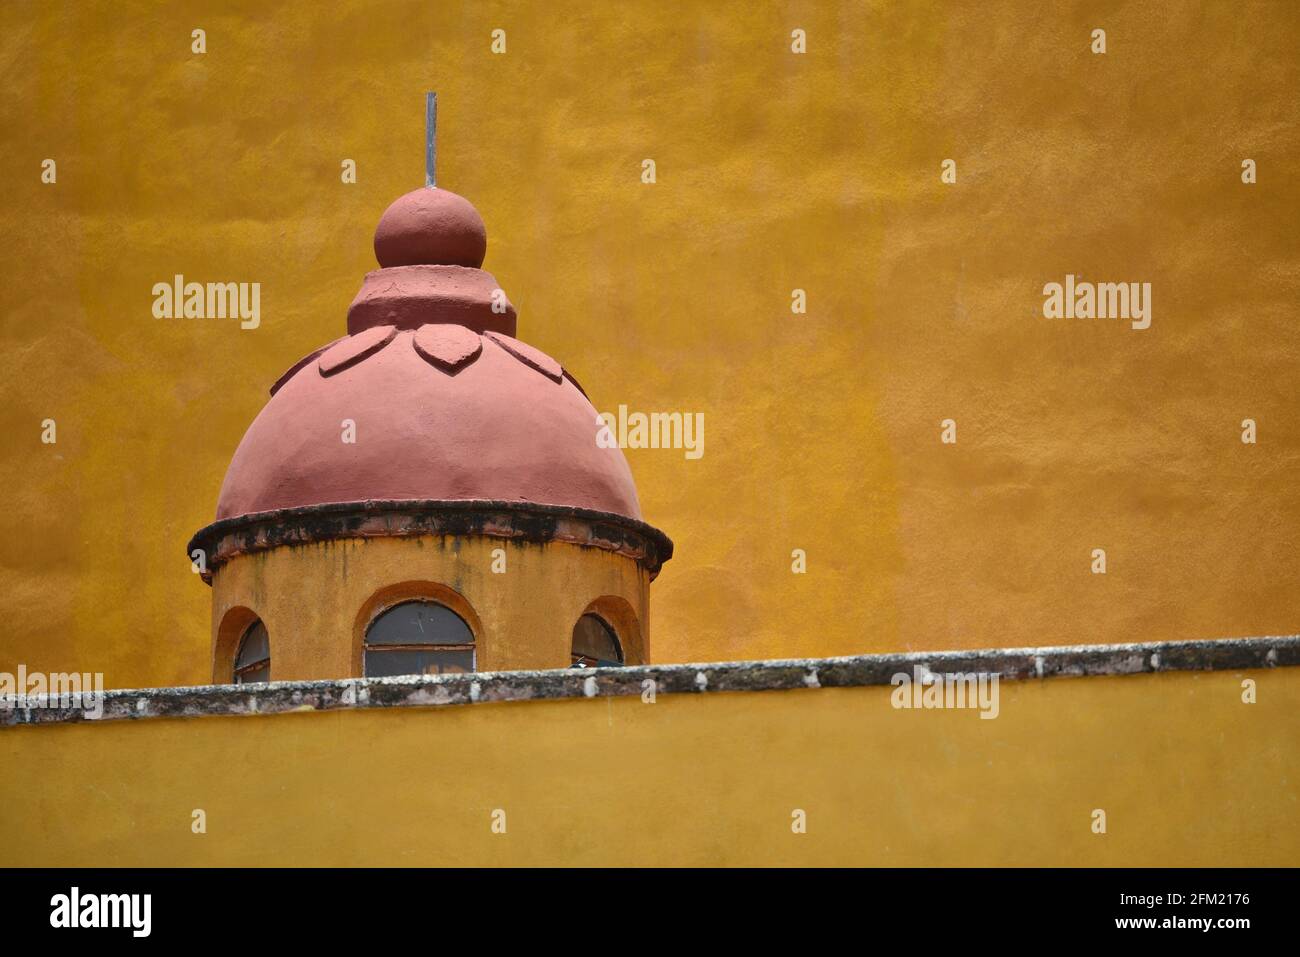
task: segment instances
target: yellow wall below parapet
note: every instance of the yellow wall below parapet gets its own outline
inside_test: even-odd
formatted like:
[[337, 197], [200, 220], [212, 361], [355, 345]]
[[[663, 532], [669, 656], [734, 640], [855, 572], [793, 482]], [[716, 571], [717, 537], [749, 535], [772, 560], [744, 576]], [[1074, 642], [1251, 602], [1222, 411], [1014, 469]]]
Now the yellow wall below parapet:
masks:
[[[0, 865], [997, 865], [1300, 865], [1300, 722], [1300, 668], [1289, 669], [1004, 682], [998, 719], [981, 720], [974, 711], [903, 711], [890, 708], [890, 687], [660, 696], [653, 705], [631, 697], [406, 709], [83, 724], [0, 729]], [[1241, 703], [1241, 678], [1257, 680], [1258, 704]], [[807, 812], [807, 834], [791, 833], [792, 810]], [[193, 810], [206, 811], [207, 834], [191, 833]], [[1093, 809], [1107, 814], [1107, 834], [1091, 832]], [[505, 810], [506, 834], [490, 830], [495, 809]]]
[[[569, 667], [573, 628], [581, 615], [600, 599], [614, 599], [623, 616], [599, 609], [618, 634], [628, 664], [645, 664], [648, 621], [647, 576], [634, 559], [607, 551], [560, 542], [538, 544], [490, 537], [429, 537], [348, 539], [274, 549], [238, 556], [215, 571], [213, 585], [214, 683], [229, 683], [239, 633], [246, 622], [236, 612], [234, 629], [222, 629], [233, 609], [247, 609], [264, 621], [271, 639], [271, 680], [303, 680], [362, 676], [361, 642], [366, 625], [377, 613], [399, 601], [420, 597], [440, 599], [467, 620], [475, 634], [477, 671]], [[422, 586], [431, 583], [453, 591], [468, 607]]]

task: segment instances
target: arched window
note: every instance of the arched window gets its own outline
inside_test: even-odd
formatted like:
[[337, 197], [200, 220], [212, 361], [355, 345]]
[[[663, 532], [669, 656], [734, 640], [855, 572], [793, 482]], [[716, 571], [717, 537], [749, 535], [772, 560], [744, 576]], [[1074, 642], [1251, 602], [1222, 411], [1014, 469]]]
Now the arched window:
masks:
[[447, 606], [428, 600], [412, 600], [395, 605], [376, 617], [367, 630], [364, 642], [364, 675], [378, 677], [423, 674], [465, 673], [475, 671], [475, 651], [474, 636], [466, 622]]
[[268, 630], [259, 618], [253, 622], [244, 632], [235, 658], [233, 678], [235, 684], [269, 682], [271, 661]]
[[571, 667], [601, 667], [622, 665], [624, 660], [622, 648], [613, 629], [600, 616], [587, 612], [580, 617], [573, 631], [571, 658], [572, 662]]

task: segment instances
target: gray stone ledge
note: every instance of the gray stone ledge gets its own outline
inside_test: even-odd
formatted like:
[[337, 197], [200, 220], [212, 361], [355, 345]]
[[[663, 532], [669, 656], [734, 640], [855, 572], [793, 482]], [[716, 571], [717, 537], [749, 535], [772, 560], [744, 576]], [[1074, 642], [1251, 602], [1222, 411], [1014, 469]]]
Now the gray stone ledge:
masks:
[[734, 691], [762, 691], [887, 685], [896, 673], [913, 674], [916, 667], [936, 673], [996, 673], [1004, 680], [1126, 675], [1183, 671], [1241, 670], [1300, 666], [1300, 636], [1290, 636], [1127, 644], [880, 654], [830, 658], [657, 665], [616, 668], [491, 672], [457, 675], [272, 682], [258, 685], [220, 685], [107, 691], [99, 719], [80, 707], [15, 707], [14, 697], [0, 698], [0, 728], [128, 719], [228, 716], [393, 707], [432, 707], [497, 702], [640, 695], [647, 678], [654, 681], [655, 694], [695, 694]]

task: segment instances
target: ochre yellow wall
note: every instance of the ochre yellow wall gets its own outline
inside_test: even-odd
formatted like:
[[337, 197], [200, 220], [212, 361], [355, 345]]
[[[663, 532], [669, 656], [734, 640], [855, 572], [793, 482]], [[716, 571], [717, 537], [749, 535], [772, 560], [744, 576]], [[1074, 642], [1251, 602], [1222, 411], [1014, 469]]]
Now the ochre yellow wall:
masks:
[[[894, 711], [889, 687], [659, 696], [653, 705], [634, 697], [250, 717], [131, 721], [0, 730], [0, 767], [30, 769], [30, 774], [0, 776], [0, 865], [765, 865], [937, 865], [1282, 866], [1300, 861], [1296, 780], [1300, 779], [1300, 670], [1194, 673], [1002, 683], [999, 718], [985, 721], [974, 711]], [[1241, 679], [1248, 674], [1257, 681], [1258, 704], [1241, 703]], [[807, 812], [807, 834], [791, 833], [793, 810]], [[193, 810], [206, 811], [207, 834], [191, 833]], [[1107, 834], [1092, 833], [1093, 810], [1106, 811]], [[505, 810], [506, 834], [490, 832], [495, 809]]]
[[[419, 538], [355, 539], [274, 549], [236, 557], [216, 571], [213, 584], [212, 636], [215, 654], [214, 681], [228, 684], [240, 634], [255, 613], [266, 624], [271, 642], [272, 680], [303, 680], [362, 676], [361, 644], [365, 629], [376, 614], [400, 601], [418, 597], [438, 598], [467, 620], [475, 634], [477, 669], [490, 670], [569, 667], [574, 624], [597, 601], [613, 599], [630, 621], [605, 611], [604, 616], [620, 636], [627, 664], [645, 664], [647, 576], [633, 558], [561, 542], [534, 544], [479, 537]], [[454, 593], [445, 597], [427, 585], [440, 585]], [[504, 567], [493, 562], [496, 549], [503, 550]]]
[[[207, 681], [210, 595], [182, 558], [187, 536], [211, 519], [224, 467], [275, 378], [302, 355], [343, 333], [345, 310], [372, 261], [371, 231], [388, 202], [422, 182], [423, 91], [440, 94], [439, 181], [475, 202], [490, 230], [487, 263], [520, 311], [520, 335], [568, 365], [602, 410], [704, 412], [705, 456], [693, 462], [674, 450], [629, 451], [647, 519], [675, 538], [678, 552], [653, 587], [655, 658], [661, 661], [1296, 632], [1298, 623], [1297, 303], [1300, 8], [1293, 3], [633, 3], [241, 3], [0, 3], [0, 243], [0, 428], [7, 439], [0, 453], [0, 669], [101, 670], [113, 687]], [[1153, 327], [1042, 318], [1040, 289], [1065, 276], [1153, 283]], [[151, 318], [151, 286], [180, 273], [192, 280], [261, 282], [262, 327]], [[1108, 549], [1109, 574], [1088, 573], [1092, 548]], [[939, 444], [941, 419], [958, 421], [958, 445]], [[39, 443], [43, 418], [58, 419], [58, 445]], [[1088, 52], [1092, 28], [1107, 29], [1109, 53]], [[942, 159], [958, 160], [957, 185], [939, 183]], [[1238, 441], [1245, 417], [1259, 422], [1258, 445]], [[790, 314], [793, 288], [808, 291], [808, 314]], [[491, 29], [507, 30], [507, 54], [489, 52]], [[58, 160], [57, 185], [39, 182], [45, 157]], [[1258, 162], [1258, 184], [1239, 182], [1244, 157]], [[808, 574], [791, 574], [792, 549], [807, 550]], [[642, 159], [657, 161], [657, 185], [640, 183]], [[192, 29], [207, 30], [207, 54], [190, 53]], [[790, 53], [793, 28], [807, 30], [808, 53]], [[339, 182], [344, 158], [357, 161], [358, 183]]]

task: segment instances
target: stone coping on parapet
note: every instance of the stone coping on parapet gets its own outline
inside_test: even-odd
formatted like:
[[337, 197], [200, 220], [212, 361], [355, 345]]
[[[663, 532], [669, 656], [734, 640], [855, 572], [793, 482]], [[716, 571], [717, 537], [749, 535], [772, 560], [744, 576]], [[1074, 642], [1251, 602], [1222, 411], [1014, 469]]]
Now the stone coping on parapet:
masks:
[[998, 675], [1000, 681], [1300, 666], [1300, 635], [1104, 645], [896, 653], [827, 658], [651, 665], [613, 668], [486, 672], [452, 675], [346, 679], [105, 691], [98, 718], [81, 706], [18, 707], [13, 696], [0, 700], [0, 728], [132, 719], [258, 715], [376, 708], [419, 707], [640, 695], [753, 692], [888, 685], [895, 675], [921, 673]]

